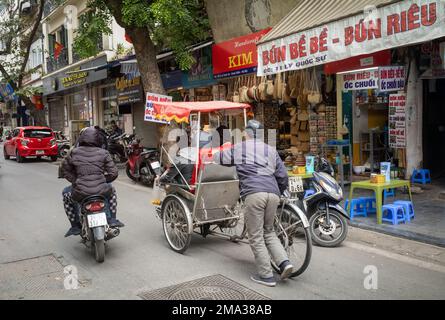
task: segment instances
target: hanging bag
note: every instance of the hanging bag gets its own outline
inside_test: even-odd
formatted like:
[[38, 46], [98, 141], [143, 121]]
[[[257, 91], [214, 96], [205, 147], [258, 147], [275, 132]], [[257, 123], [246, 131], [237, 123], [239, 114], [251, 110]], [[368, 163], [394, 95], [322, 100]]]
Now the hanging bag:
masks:
[[309, 103], [309, 104], [314, 105], [318, 104], [322, 102], [322, 96], [319, 88], [317, 76], [316, 71], [314, 66], [310, 82], [310, 90], [309, 90], [307, 99]]
[[270, 98], [272, 98], [273, 97], [274, 89], [275, 91], [274, 86], [273, 80], [269, 79], [268, 81], [267, 79], [266, 91], [266, 95]]

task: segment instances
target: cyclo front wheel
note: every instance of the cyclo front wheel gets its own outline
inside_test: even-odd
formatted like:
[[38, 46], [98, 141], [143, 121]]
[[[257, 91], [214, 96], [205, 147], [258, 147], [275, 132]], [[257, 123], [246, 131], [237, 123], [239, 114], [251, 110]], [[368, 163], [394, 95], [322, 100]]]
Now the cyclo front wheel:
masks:
[[164, 200], [162, 208], [162, 221], [164, 233], [168, 243], [171, 248], [178, 253], [182, 253], [186, 251], [190, 244], [191, 240], [191, 233], [189, 233], [189, 221], [184, 207], [180, 200], [174, 197], [169, 197]]
[[[288, 256], [290, 262], [294, 268], [291, 277], [296, 277], [303, 273], [309, 265], [312, 253], [312, 241], [310, 232], [308, 227], [304, 227], [303, 222], [298, 215], [292, 210], [288, 208], [283, 208], [280, 206], [277, 210], [277, 215], [275, 219], [275, 231], [283, 246]], [[272, 266], [277, 273], [281, 273], [279, 266], [273, 261], [271, 261]]]

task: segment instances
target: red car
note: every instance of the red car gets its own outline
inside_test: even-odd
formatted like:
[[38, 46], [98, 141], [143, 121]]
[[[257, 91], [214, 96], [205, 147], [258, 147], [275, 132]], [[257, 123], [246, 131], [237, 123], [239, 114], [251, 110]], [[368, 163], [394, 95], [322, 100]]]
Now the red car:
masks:
[[57, 161], [58, 149], [54, 132], [49, 127], [27, 126], [25, 127], [16, 127], [7, 138], [4, 144], [4, 157], [7, 161], [12, 156], [16, 157], [16, 162], [22, 162], [27, 157], [40, 157], [45, 156], [50, 157], [52, 161]]

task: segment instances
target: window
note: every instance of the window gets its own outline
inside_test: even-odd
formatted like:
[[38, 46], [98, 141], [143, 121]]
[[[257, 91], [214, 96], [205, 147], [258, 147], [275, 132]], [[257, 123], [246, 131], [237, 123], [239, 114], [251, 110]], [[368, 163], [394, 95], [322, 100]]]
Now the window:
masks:
[[50, 57], [54, 55], [55, 44], [56, 40], [56, 35], [54, 34], [48, 34], [48, 45]]
[[29, 130], [24, 130], [24, 132], [23, 136], [26, 138], [48, 138], [52, 136], [52, 131], [49, 129], [38, 129], [40, 130], [32, 129], [27, 129]]
[[42, 50], [42, 44], [40, 39], [38, 39], [31, 45], [30, 54], [28, 61], [27, 70], [31, 70], [37, 67], [43, 63]]

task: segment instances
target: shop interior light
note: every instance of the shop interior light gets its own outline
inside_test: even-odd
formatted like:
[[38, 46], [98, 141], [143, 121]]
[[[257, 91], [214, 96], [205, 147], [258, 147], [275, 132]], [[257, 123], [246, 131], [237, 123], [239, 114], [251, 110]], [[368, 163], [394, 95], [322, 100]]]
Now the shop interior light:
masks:
[[378, 69], [378, 67], [373, 67], [369, 68], [367, 68], [361, 69], [347, 71], [341, 72], [336, 73], [338, 74], [338, 75], [354, 73], [362, 72], [367, 71], [377, 71]]

